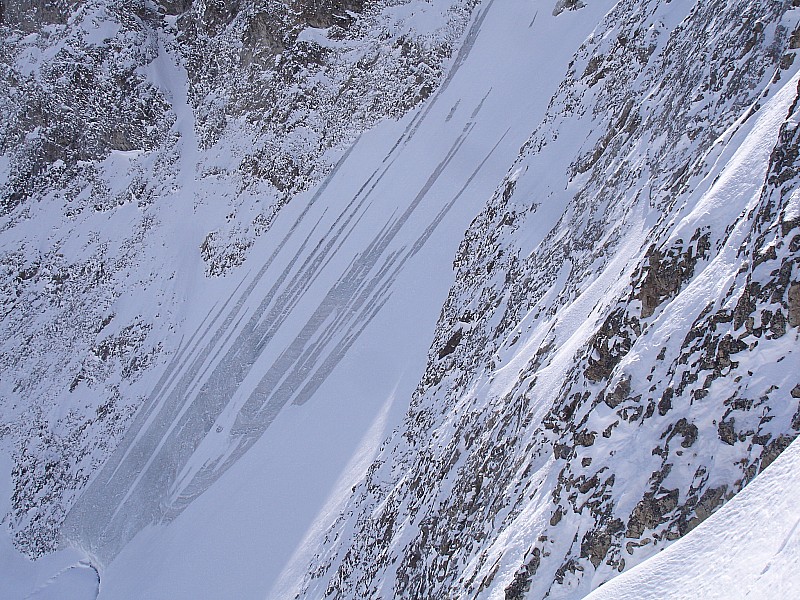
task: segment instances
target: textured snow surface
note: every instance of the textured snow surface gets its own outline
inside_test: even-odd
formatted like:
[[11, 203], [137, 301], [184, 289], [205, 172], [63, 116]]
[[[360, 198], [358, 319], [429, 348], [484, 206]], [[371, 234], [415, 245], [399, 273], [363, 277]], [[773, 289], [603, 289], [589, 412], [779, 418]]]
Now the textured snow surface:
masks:
[[775, 461], [732, 500], [689, 534], [660, 553], [602, 586], [587, 596], [585, 600], [629, 600], [738, 599], [797, 598], [800, 588], [800, 511], [797, 500], [800, 495], [800, 444], [796, 440]]
[[[0, 598], [7, 600], [95, 600], [99, 591], [99, 579], [97, 571], [92, 567], [81, 553], [74, 550], [60, 550], [34, 562], [14, 548], [5, 520], [0, 523]], [[12, 458], [6, 447], [0, 447], [0, 513], [7, 514], [10, 508]]]
[[[797, 465], [800, 317], [800, 185], [798, 11], [785, 3], [634, 0], [500, 0], [390, 0], [370, 4], [363, 17], [322, 13], [321, 19], [351, 19], [354, 31], [301, 25], [287, 2], [227, 4], [196, 0], [189, 16], [164, 16], [148, 1], [140, 17], [121, 2], [90, 1], [63, 23], [30, 34], [10, 33], [0, 66], [22, 83], [0, 96], [15, 120], [1, 124], [0, 438], [13, 456], [2, 514], [19, 549], [44, 558], [33, 564], [0, 539], [0, 594], [113, 599], [250, 598], [557, 598], [577, 600], [621, 573], [619, 598], [658, 593], [675, 577], [676, 595], [692, 589], [690, 570], [740, 540], [730, 564], [756, 554], [747, 572], [754, 594], [785, 583], [787, 597], [798, 590], [796, 579], [780, 579], [796, 557], [798, 509], [786, 479]], [[746, 511], [767, 510], [781, 505], [780, 514], [751, 533], [730, 523]], [[42, 117], [25, 103], [27, 93], [46, 99]], [[296, 32], [291, 52], [270, 24]], [[701, 586], [732, 576], [715, 565]], [[665, 561], [687, 573], [651, 575]]]
[[[422, 372], [433, 326], [452, 280], [451, 261], [463, 231], [524, 141], [522, 122], [535, 123], [530, 110], [543, 111], [547, 95], [527, 96], [538, 74], [519, 75], [528, 59], [513, 50], [536, 33], [527, 27], [536, 14], [525, 1], [498, 11], [491, 2], [482, 7], [443, 87], [424, 107], [397, 123], [385, 122], [363, 135], [317, 191], [298, 197], [277, 216], [269, 236], [254, 248], [265, 261], [262, 270], [248, 274], [208, 315], [184, 354], [169, 368], [152, 404], [145, 405], [114, 456], [76, 504], [67, 520], [66, 534], [104, 562], [102, 598], [138, 597], [144, 587], [149, 597], [190, 597], [204, 593], [249, 597], [277, 585], [271, 597], [289, 597], [285, 586], [296, 586], [333, 512], [361, 477], [391, 425], [399, 421]], [[492, 44], [501, 33], [522, 38], [511, 46]], [[144, 526], [173, 519], [165, 528]], [[148, 581], [140, 582], [137, 573], [148, 571]], [[141, 535], [122, 547], [143, 526]]]

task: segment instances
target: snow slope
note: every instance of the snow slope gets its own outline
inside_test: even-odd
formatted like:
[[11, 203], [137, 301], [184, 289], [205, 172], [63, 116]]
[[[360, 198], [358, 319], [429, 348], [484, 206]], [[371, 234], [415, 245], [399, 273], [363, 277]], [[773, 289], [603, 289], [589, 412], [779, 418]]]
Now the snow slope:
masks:
[[[189, 335], [117, 450], [73, 507], [64, 527], [66, 539], [87, 551], [102, 568], [101, 598], [138, 597], [144, 589], [149, 597], [192, 597], [202, 593], [254, 597], [277, 585], [273, 597], [281, 597], [305, 575], [304, 568], [324, 523], [364, 472], [390, 425], [398, 422], [421, 375], [433, 325], [452, 279], [451, 262], [463, 230], [492, 190], [543, 110], [571, 54], [567, 45], [544, 71], [526, 69], [529, 58], [516, 48], [548, 44], [568, 31], [576, 42], [589, 30], [591, 15], [582, 17], [583, 31], [570, 19], [546, 37], [536, 25], [537, 11], [526, 1], [503, 5], [488, 2], [478, 8], [465, 41], [439, 91], [421, 108], [398, 122], [384, 122], [363, 135], [318, 188], [296, 198], [275, 219], [268, 239], [259, 240], [253, 250], [264, 264], [216, 291], [210, 286], [186, 308], [195, 311], [196, 332]], [[501, 35], [514, 43], [495, 44]]]
[[544, 116], [490, 200], [470, 226], [456, 258], [457, 279], [441, 314], [425, 373], [404, 422], [381, 451], [314, 558], [303, 591], [308, 597], [579, 598], [692, 530], [775, 458], [800, 430], [797, 371], [797, 221], [788, 216], [796, 184], [797, 45], [782, 36], [797, 27], [797, 12], [784, 5], [633, 1], [615, 3], [577, 51]]
[[[800, 315], [798, 71], [798, 11], [785, 3], [634, 0], [570, 2], [519, 0], [308, 3], [244, 3], [144, 4], [140, 15], [123, 3], [92, 0], [63, 22], [9, 35], [0, 66], [19, 82], [0, 98], [9, 115], [0, 164], [2, 259], [1, 435], [14, 457], [9, 523], [17, 546], [33, 556], [61, 548], [32, 567], [5, 545], [8, 566], [27, 564], [14, 590], [105, 598], [580, 598], [627, 569], [645, 568], [679, 537], [703, 545], [702, 522], [785, 450], [800, 429], [796, 348]], [[24, 98], [61, 98], [42, 107], [44, 126]]]
[[[261, 310], [269, 319], [302, 301], [303, 286], [347, 237], [369, 203], [364, 194], [350, 206], [334, 205], [319, 226], [326, 227], [341, 213], [336, 232], [318, 232], [330, 245], [304, 247], [310, 263], [296, 265], [303, 275], [290, 274], [288, 251], [269, 258], [289, 229], [285, 223], [270, 233], [276, 216], [290, 201], [309, 202], [315, 192], [303, 194], [329, 174], [361, 132], [390, 115], [396, 119], [427, 98], [442, 81], [442, 65], [454, 52], [475, 2], [454, 0], [428, 7], [428, 2], [360, 2], [270, 1], [223, 5], [212, 1], [131, 3], [127, 0], [95, 0], [56, 6], [37, 0], [2, 13], [0, 176], [1, 273], [0, 400], [4, 435], [10, 436], [16, 460], [11, 525], [19, 547], [33, 557], [55, 549], [68, 508], [132, 425], [139, 431], [156, 406], [139, 411], [151, 396], [163, 392], [174, 399], [158, 405], [176, 418], [197, 419], [184, 434], [196, 442], [210, 424], [187, 412], [175, 397], [187, 392], [216, 344], [230, 344], [231, 327], [248, 326], [252, 334], [246, 349], [228, 353], [211, 387], [234, 389], [257, 359], [260, 344], [273, 335], [286, 316], [258, 329], [255, 322], [225, 321]], [[351, 306], [331, 296], [315, 318], [343, 311], [336, 323], [318, 324], [332, 334], [368, 314], [393, 272], [366, 274], [380, 258], [377, 251], [353, 265], [341, 294], [357, 295]], [[337, 360], [328, 354], [290, 355], [302, 350], [299, 341], [282, 360], [325, 364], [317, 379]], [[253, 308], [233, 295], [238, 285], [251, 302], [272, 295], [277, 302]], [[198, 493], [208, 472], [179, 474]], [[373, 248], [383, 250], [401, 226], [391, 225]], [[349, 342], [340, 337], [320, 339], [338, 354]], [[177, 378], [169, 389], [155, 389], [166, 368]], [[262, 276], [290, 277], [283, 288], [258, 278]], [[327, 294], [334, 282], [320, 280], [312, 294]], [[314, 222], [296, 226], [295, 240], [314, 229]], [[233, 362], [240, 363], [228, 382], [219, 376]], [[269, 233], [272, 242], [254, 249], [255, 240]], [[143, 444], [159, 445], [157, 430]], [[395, 143], [404, 126], [389, 133]], [[314, 323], [302, 335], [313, 335]]]
[[733, 499], [689, 534], [653, 557], [602, 586], [587, 596], [585, 600], [685, 599], [702, 597], [707, 599], [782, 598], [796, 597], [800, 588], [800, 575], [796, 567], [800, 558], [800, 515], [797, 508], [797, 496], [800, 491], [800, 481], [796, 475], [800, 466], [800, 444], [793, 442], [770, 466]]

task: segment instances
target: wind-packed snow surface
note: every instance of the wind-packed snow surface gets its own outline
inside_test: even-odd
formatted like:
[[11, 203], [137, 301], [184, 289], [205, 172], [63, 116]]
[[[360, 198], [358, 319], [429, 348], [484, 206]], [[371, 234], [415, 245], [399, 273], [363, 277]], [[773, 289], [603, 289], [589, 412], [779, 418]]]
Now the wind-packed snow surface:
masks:
[[[0, 160], [3, 267], [2, 441], [14, 457], [9, 521], [17, 546], [34, 557], [62, 548], [31, 568], [55, 593], [105, 598], [580, 598], [626, 569], [629, 598], [649, 564], [670, 564], [683, 546], [694, 564], [726, 528], [725, 514], [769, 499], [789, 472], [778, 457], [800, 430], [797, 342], [800, 322], [798, 142], [797, 11], [787, 3], [631, 0], [410, 2], [260, 3], [165, 2], [134, 11], [123, 2], [83, 2], [72, 12], [11, 12], [5, 23], [3, 107], [9, 110]], [[753, 589], [789, 568], [791, 553], [772, 562]], [[751, 496], [701, 523], [752, 479]], [[777, 549], [787, 531], [782, 524], [762, 534]], [[19, 580], [16, 589], [45, 594], [39, 583]], [[800, 515], [786, 502], [781, 524]]]
[[672, 600], [696, 598], [719, 599], [752, 598], [793, 598], [800, 587], [800, 575], [796, 568], [800, 555], [800, 520], [796, 500], [800, 485], [797, 473], [800, 468], [800, 445], [796, 441], [744, 490], [692, 532], [659, 554], [608, 583], [587, 596], [585, 600], [636, 600], [655, 599]]

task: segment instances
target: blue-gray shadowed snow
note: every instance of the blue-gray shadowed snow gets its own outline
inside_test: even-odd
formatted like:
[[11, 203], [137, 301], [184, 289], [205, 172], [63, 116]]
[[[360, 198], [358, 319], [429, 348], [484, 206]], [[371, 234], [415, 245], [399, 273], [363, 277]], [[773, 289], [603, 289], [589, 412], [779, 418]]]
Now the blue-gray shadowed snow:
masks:
[[[20, 249], [0, 262], [0, 356], [0, 448], [14, 448], [8, 521], [17, 546], [33, 556], [52, 550], [62, 527], [69, 547], [44, 557], [19, 580], [25, 593], [4, 592], [22, 558], [0, 534], [0, 597], [25, 597], [39, 579], [63, 597], [74, 578], [88, 599], [303, 598], [582, 598], [600, 583], [663, 555], [673, 566], [646, 580], [657, 598], [671, 582], [684, 598], [700, 589], [663, 548], [679, 537], [717, 551], [733, 538], [765, 540], [756, 554], [743, 543], [731, 552], [770, 591], [799, 555], [796, 506], [777, 500], [797, 460], [797, 445], [778, 457], [800, 430], [797, 342], [800, 338], [800, 10], [789, 2], [658, 0], [374, 0], [350, 38], [310, 25], [297, 39], [330, 58], [329, 69], [305, 71], [271, 102], [272, 80], [239, 76], [238, 58], [262, 60], [269, 78], [279, 57], [239, 55], [235, 27], [211, 41], [200, 31], [220, 3], [191, 1], [190, 16], [137, 21], [120, 3], [92, 0], [77, 4], [75, 39], [54, 37], [58, 29], [4, 37], [1, 62], [14, 46], [14, 84], [34, 75], [0, 111], [17, 116], [0, 122], [18, 155], [0, 154], [0, 195], [11, 203], [0, 219], [2, 249]], [[126, 136], [105, 115], [96, 149], [39, 147], [39, 141], [59, 141], [104, 113], [98, 104], [71, 104], [82, 66], [102, 72], [115, 47], [139, 89], [123, 97], [157, 109], [151, 118], [126, 105], [120, 114], [142, 118]], [[756, 494], [765, 516], [756, 536], [724, 524], [710, 545], [706, 518], [766, 468], [768, 495]], [[290, 10], [291, 2], [239, 2], [238, 26], [263, 24], [263, 6]], [[50, 96], [66, 103], [26, 128], [25, 121]], [[745, 574], [720, 559], [712, 585]], [[194, 51], [220, 67], [217, 76], [192, 66]], [[55, 53], [53, 80], [34, 85]], [[97, 558], [100, 588], [80, 548]], [[734, 516], [753, 514], [748, 505], [728, 504]], [[696, 567], [717, 559], [698, 547]], [[183, 47], [187, 75], [170, 53]], [[42, 120], [71, 126], [42, 131]], [[625, 596], [642, 595], [621, 580]], [[364, 50], [366, 36], [380, 51]]]
[[[303, 404], [309, 400], [387, 301], [397, 276], [425, 244], [509, 133], [497, 126], [494, 144], [472, 144], [489, 150], [484, 156], [462, 158], [460, 152], [467, 143], [491, 89], [484, 91], [477, 103], [450, 127], [454, 141], [432, 152], [426, 142], [414, 145], [415, 136], [423, 125], [435, 130], [441, 117], [431, 112], [466, 59], [492, 2], [479, 11], [445, 82], [421, 112], [416, 113], [393, 144], [381, 139], [386, 154], [370, 152], [373, 167], [351, 160], [361, 141], [355, 143], [321, 184], [250, 282], [241, 282], [223, 305], [215, 307], [172, 359], [117, 450], [74, 505], [65, 522], [64, 535], [103, 562], [110, 561], [129, 540], [146, 525], [171, 520], [236, 462], [262, 435], [287, 403]], [[400, 154], [426, 152], [430, 174], [404, 175], [407, 205], [386, 206], [382, 201], [398, 183], [398, 174], [386, 179]], [[411, 219], [424, 204], [424, 217]], [[351, 256], [345, 269], [341, 269], [342, 256]], [[412, 193], [411, 180], [419, 180], [418, 191]], [[445, 123], [454, 118], [449, 110]]]

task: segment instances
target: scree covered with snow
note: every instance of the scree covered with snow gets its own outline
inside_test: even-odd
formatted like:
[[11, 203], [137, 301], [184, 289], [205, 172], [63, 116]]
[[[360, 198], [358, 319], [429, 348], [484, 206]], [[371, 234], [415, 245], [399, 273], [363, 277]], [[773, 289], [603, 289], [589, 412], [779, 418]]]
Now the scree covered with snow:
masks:
[[797, 479], [800, 420], [800, 27], [800, 10], [791, 1], [587, 0], [82, 0], [75, 2], [24, 1], [0, 4], [0, 433], [2, 500], [0, 596], [12, 598], [372, 598], [755, 598], [800, 596]]

